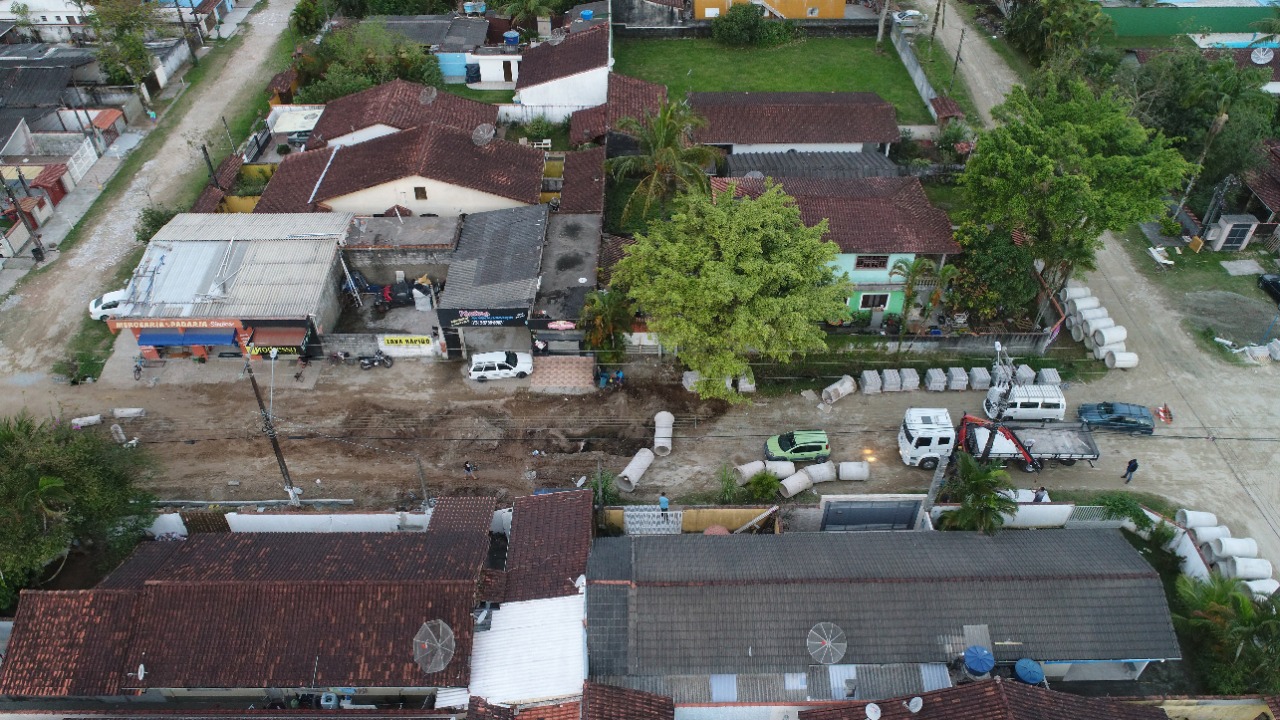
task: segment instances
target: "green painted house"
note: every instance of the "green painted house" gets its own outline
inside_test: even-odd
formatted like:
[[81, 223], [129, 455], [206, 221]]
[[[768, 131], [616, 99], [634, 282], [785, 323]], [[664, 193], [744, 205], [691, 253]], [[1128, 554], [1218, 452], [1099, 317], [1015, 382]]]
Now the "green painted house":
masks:
[[[851, 311], [870, 311], [875, 316], [886, 313], [902, 314], [905, 294], [902, 279], [889, 276], [897, 260], [913, 261], [917, 257], [928, 257], [940, 267], [961, 250], [954, 239], [950, 220], [945, 212], [931, 205], [917, 177], [874, 178], [852, 179], [776, 178], [785, 192], [795, 198], [805, 224], [816, 224], [824, 218], [828, 220], [828, 238], [841, 248], [835, 264], [855, 283], [855, 291], [848, 301]], [[756, 195], [765, 191], [765, 180], [757, 178], [716, 178], [712, 183], [720, 190], [735, 182], [740, 193]]]

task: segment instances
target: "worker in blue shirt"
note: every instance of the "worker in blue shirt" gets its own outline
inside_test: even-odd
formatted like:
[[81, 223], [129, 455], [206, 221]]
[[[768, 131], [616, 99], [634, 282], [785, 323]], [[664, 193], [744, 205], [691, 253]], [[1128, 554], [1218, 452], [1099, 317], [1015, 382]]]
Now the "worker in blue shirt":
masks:
[[669, 501], [664, 492], [660, 494], [658, 504], [664, 519], [666, 519], [669, 508]]

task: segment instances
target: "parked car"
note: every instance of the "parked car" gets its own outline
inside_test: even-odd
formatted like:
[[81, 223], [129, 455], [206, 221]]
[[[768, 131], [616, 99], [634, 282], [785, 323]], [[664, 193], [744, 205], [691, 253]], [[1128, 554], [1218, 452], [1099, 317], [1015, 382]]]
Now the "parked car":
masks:
[[1144, 406], [1126, 403], [1104, 402], [1102, 403], [1081, 405], [1078, 410], [1079, 419], [1089, 428], [1112, 430], [1134, 434], [1153, 434], [1154, 422], [1151, 412]]
[[1268, 294], [1275, 302], [1280, 303], [1280, 275], [1270, 274], [1265, 274], [1258, 277], [1257, 283], [1259, 288]]
[[89, 305], [89, 314], [93, 320], [104, 321], [116, 316], [119, 305], [129, 297], [126, 289], [109, 292], [91, 301]]
[[893, 20], [896, 25], [906, 28], [918, 27], [926, 23], [928, 16], [917, 10], [905, 10], [893, 14]]
[[473, 354], [468, 374], [468, 378], [482, 382], [493, 379], [516, 378], [526, 378], [533, 370], [533, 360], [531, 354], [507, 351]]
[[795, 431], [770, 437], [765, 444], [765, 459], [799, 462], [825, 462], [830, 456], [829, 440], [825, 431]]

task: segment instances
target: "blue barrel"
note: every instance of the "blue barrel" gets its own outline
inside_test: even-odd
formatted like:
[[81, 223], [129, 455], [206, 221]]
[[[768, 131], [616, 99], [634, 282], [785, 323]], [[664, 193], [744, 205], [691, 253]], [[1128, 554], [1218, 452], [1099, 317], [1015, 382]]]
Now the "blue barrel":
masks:
[[993, 653], [987, 648], [982, 646], [974, 645], [965, 649], [963, 656], [966, 668], [971, 674], [980, 676], [989, 673], [995, 666], [995, 659]]
[[1044, 671], [1039, 663], [1032, 659], [1028, 658], [1018, 659], [1015, 665], [1015, 674], [1017, 679], [1022, 682], [1031, 685], [1038, 685], [1044, 681], [1045, 677]]
[[508, 46], [518, 46], [520, 37], [519, 33], [514, 30], [510, 30], [503, 33], [504, 43]]
[[475, 2], [475, 12], [482, 15], [485, 14], [488, 5], [484, 2]]
[[474, 2], [464, 2], [463, 5], [464, 13], [469, 15], [473, 13], [475, 9], [474, 6]]
[[592, 20], [594, 15], [594, 11], [589, 9], [581, 11], [581, 17], [584, 21], [588, 21]]

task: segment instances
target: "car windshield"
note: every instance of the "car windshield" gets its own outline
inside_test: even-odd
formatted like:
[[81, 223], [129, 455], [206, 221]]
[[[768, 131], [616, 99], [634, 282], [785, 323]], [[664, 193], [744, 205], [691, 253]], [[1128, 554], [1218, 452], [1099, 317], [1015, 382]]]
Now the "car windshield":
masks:
[[513, 367], [517, 366], [517, 357], [516, 353], [512, 352], [505, 352], [505, 359], [507, 364]]
[[780, 436], [778, 442], [780, 449], [787, 451], [792, 450], [796, 444], [794, 433], [788, 433]]
[[1097, 411], [1101, 414], [1109, 414], [1113, 412], [1113, 406], [1109, 403], [1102, 403], [1097, 406]]

